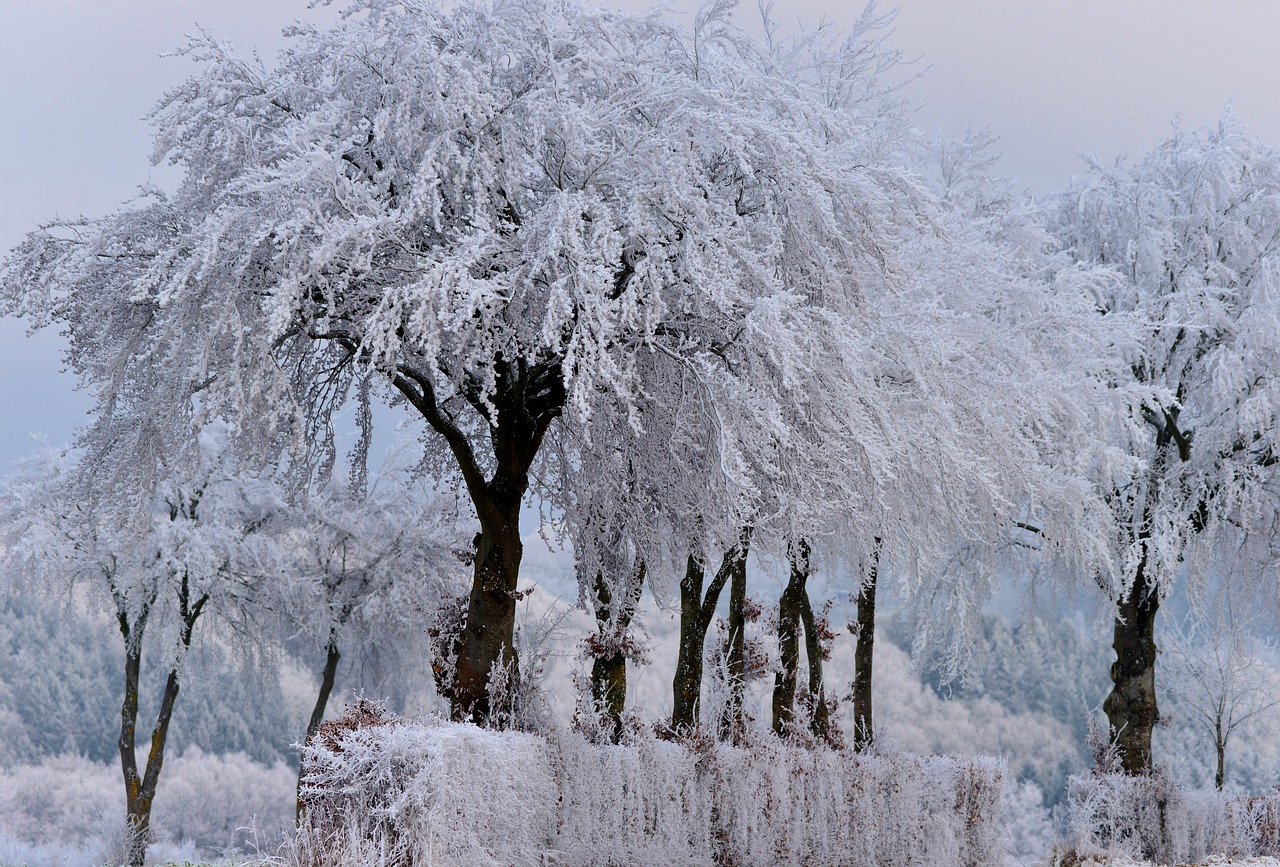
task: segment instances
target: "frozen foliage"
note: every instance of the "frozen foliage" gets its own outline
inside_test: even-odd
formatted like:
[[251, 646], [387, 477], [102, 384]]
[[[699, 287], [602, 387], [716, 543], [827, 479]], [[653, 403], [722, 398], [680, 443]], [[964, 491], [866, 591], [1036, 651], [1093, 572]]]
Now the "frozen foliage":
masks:
[[[294, 770], [280, 762], [267, 767], [240, 754], [211, 755], [194, 748], [171, 759], [157, 793], [153, 828], [160, 843], [151, 854], [153, 858], [176, 854], [181, 846], [208, 854], [250, 849], [256, 840], [280, 831], [293, 817]], [[103, 864], [105, 851], [120, 841], [123, 829], [123, 793], [118, 768], [65, 754], [33, 765], [21, 765], [0, 772], [0, 836], [0, 864], [22, 863], [22, 859], [11, 861], [4, 856], [5, 846], [46, 847], [51, 859], [56, 851], [58, 859], [74, 850], [82, 850], [86, 863]]]
[[1119, 443], [1143, 460], [1144, 472], [1111, 498], [1123, 531], [1116, 541], [1118, 570], [1111, 590], [1117, 597], [1143, 579], [1163, 598], [1190, 556], [1189, 579], [1197, 589], [1207, 577], [1209, 563], [1247, 580], [1258, 573], [1249, 564], [1274, 560], [1277, 457], [1280, 453], [1280, 384], [1276, 364], [1280, 346], [1280, 153], [1250, 136], [1228, 110], [1215, 129], [1181, 130], [1134, 165], [1107, 166], [1094, 162], [1088, 175], [1060, 197], [1057, 228], [1063, 253], [1073, 262], [1105, 265], [1116, 279], [1098, 285], [1097, 305], [1104, 315], [1132, 316], [1141, 325], [1140, 342], [1130, 350], [1130, 379], [1150, 390], [1133, 423], [1116, 431]]
[[1070, 834], [1081, 847], [1172, 863], [1197, 862], [1211, 855], [1233, 856], [1280, 855], [1280, 791], [1261, 796], [1228, 795], [1213, 789], [1185, 790], [1160, 772], [1148, 775], [1100, 774], [1072, 777], [1069, 782]]
[[308, 821], [292, 859], [302, 864], [593, 865], [803, 864], [808, 865], [980, 865], [996, 860], [1002, 772], [996, 762], [888, 753], [859, 755], [820, 748], [799, 748], [772, 741], [744, 749], [708, 741], [676, 744], [638, 733], [621, 746], [595, 746], [576, 734], [562, 733], [547, 737], [481, 730], [468, 725], [384, 719], [373, 713], [321, 731], [321, 738], [307, 749], [304, 788]]

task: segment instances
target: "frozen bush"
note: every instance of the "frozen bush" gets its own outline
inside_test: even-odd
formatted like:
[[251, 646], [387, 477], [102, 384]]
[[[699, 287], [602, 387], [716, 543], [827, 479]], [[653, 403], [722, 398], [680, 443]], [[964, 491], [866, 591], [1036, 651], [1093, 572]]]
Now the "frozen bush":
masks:
[[1239, 857], [1280, 854], [1280, 791], [1259, 797], [1224, 793], [1216, 790], [1182, 790], [1166, 775], [1157, 772], [1151, 775], [1092, 774], [1069, 779], [1069, 822], [1072, 836], [1080, 846], [1119, 855], [1161, 860], [1170, 863], [1196, 862], [1212, 856]]
[[921, 757], [891, 752], [861, 755], [820, 747], [809, 749], [769, 740], [743, 748], [706, 740], [681, 745], [634, 733], [624, 745], [596, 745], [574, 732], [546, 736], [481, 730], [469, 725], [370, 718], [336, 727], [307, 747], [304, 791], [308, 819], [290, 860], [297, 864], [494, 865], [788, 865], [856, 867], [985, 865], [997, 861], [1002, 769], [994, 760]]

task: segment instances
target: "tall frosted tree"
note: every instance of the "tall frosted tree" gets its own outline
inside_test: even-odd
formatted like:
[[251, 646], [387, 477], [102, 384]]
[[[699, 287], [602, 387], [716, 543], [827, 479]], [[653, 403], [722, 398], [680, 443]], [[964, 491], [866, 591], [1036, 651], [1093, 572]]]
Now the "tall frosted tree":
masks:
[[1280, 190], [1280, 152], [1249, 136], [1228, 111], [1215, 129], [1177, 132], [1135, 164], [1108, 166], [1093, 162], [1087, 175], [1057, 200], [1061, 250], [1071, 262], [1107, 266], [1115, 277], [1097, 296], [1099, 317], [1132, 316], [1142, 332], [1127, 358], [1126, 380], [1148, 393], [1129, 425], [1116, 427], [1115, 443], [1140, 461], [1141, 471], [1130, 481], [1106, 493], [1119, 525], [1114, 547], [1117, 571], [1101, 581], [1115, 603], [1113, 689], [1104, 705], [1127, 772], [1141, 773], [1152, 767], [1151, 736], [1157, 719], [1155, 619], [1161, 603], [1184, 574], [1193, 596], [1214, 569], [1231, 582], [1255, 575], [1261, 558], [1272, 558], [1271, 543], [1277, 524], [1277, 460], [1280, 456]]
[[182, 186], [106, 218], [49, 226], [10, 258], [3, 277], [5, 310], [60, 324], [72, 336], [71, 364], [95, 385], [104, 418], [141, 366], [164, 371], [150, 417], [162, 428], [217, 413], [233, 419], [244, 454], [323, 474], [334, 464], [333, 417], [367, 375], [373, 391], [426, 420], [436, 468], [449, 471], [470, 496], [480, 525], [466, 619], [458, 640], [451, 700], [458, 717], [488, 719], [490, 672], [515, 663], [512, 636], [521, 548], [520, 507], [545, 458], [544, 441], [557, 425], [587, 430], [601, 416], [633, 412], [655, 371], [700, 400], [694, 419], [718, 446], [712, 472], [748, 498], [760, 482], [744, 483], [753, 464], [777, 476], [789, 429], [780, 412], [792, 372], [825, 360], [808, 349], [831, 323], [829, 300], [874, 290], [886, 225], [879, 209], [898, 192], [895, 179], [836, 143], [851, 139], [847, 114], [823, 109], [831, 95], [772, 68], [711, 9], [687, 33], [656, 16], [629, 16], [553, 0], [521, 0], [491, 8], [364, 0], [331, 31], [305, 29], [271, 72], [206, 39], [187, 48], [204, 69], [157, 108], [157, 155], [185, 169]]

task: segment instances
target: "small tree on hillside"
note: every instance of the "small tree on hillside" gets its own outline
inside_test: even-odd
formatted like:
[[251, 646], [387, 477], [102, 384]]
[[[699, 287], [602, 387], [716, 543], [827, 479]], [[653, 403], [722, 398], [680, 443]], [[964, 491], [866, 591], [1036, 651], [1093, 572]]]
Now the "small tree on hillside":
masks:
[[[162, 479], [148, 499], [121, 489], [115, 498], [86, 479], [86, 469], [51, 454], [9, 482], [4, 527], [6, 570], [22, 570], [45, 581], [70, 581], [86, 584], [111, 607], [125, 646], [124, 683], [118, 749], [125, 787], [130, 866], [142, 866], [150, 835], [151, 811], [161, 774], [170, 727], [197, 624], [211, 617], [242, 625], [260, 595], [271, 546], [261, 530], [278, 512], [274, 488], [239, 472], [229, 452], [225, 430], [215, 425], [200, 434], [200, 453], [182, 470]], [[144, 650], [148, 643], [156, 650], [166, 673], [143, 767], [137, 766], [136, 739]], [[145, 505], [140, 513], [120, 506], [130, 501]]]
[[1163, 630], [1161, 646], [1165, 656], [1163, 680], [1165, 689], [1200, 732], [1212, 741], [1216, 757], [1215, 786], [1220, 791], [1225, 786], [1227, 750], [1233, 736], [1250, 727], [1266, 723], [1280, 705], [1280, 677], [1271, 663], [1262, 654], [1259, 640], [1234, 619], [1229, 605], [1219, 609], [1213, 620], [1174, 625]]

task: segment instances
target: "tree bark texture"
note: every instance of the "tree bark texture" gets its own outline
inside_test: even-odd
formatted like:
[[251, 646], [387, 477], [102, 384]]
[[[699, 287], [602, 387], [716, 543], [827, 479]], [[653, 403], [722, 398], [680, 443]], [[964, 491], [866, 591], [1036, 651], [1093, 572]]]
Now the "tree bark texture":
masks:
[[680, 584], [681, 605], [680, 638], [676, 670], [673, 682], [673, 708], [671, 729], [679, 735], [691, 731], [698, 725], [705, 639], [720, 595], [729, 578], [736, 555], [733, 549], [724, 554], [720, 567], [704, 594], [703, 587], [705, 577], [703, 564], [693, 554], [688, 557], [685, 575]]
[[853, 716], [855, 728], [854, 747], [856, 751], [864, 751], [872, 745], [874, 737], [873, 694], [872, 689], [877, 585], [880, 545], [877, 541], [866, 576], [862, 583], [857, 602], [855, 637], [855, 663], [853, 685]]
[[[472, 441], [452, 413], [437, 400], [431, 373], [403, 364], [391, 376], [394, 385], [450, 447], [476, 510], [481, 529], [477, 538], [473, 580], [465, 622], [454, 647], [455, 672], [448, 693], [453, 717], [485, 725], [508, 717], [519, 683], [518, 662], [514, 642], [517, 579], [523, 552], [519, 524], [521, 503], [528, 488], [529, 474], [550, 422], [560, 415], [566, 397], [558, 363], [529, 364], [524, 358], [509, 362], [499, 357], [494, 363], [495, 389], [487, 402], [478, 389], [464, 390], [462, 396], [488, 425], [492, 471], [487, 476]], [[493, 696], [499, 706], [491, 707], [490, 682], [495, 670], [506, 669], [506, 694]]]
[[744, 528], [740, 535], [740, 543], [732, 567], [729, 583], [728, 639], [726, 666], [728, 677], [728, 694], [721, 722], [722, 735], [736, 741], [745, 730], [744, 699], [746, 672], [745, 630], [746, 626], [746, 563], [750, 540], [750, 528]]
[[776, 673], [772, 702], [772, 730], [784, 739], [793, 733], [799, 662], [799, 638], [803, 609], [807, 601], [808, 555], [807, 546], [800, 542], [792, 551], [790, 577], [779, 601], [778, 637], [780, 656], [780, 670]]
[[825, 698], [824, 675], [824, 649], [822, 639], [807, 588], [801, 596], [801, 621], [804, 629], [806, 657], [808, 664], [808, 687], [812, 708], [809, 723], [812, 734], [821, 739], [827, 739], [830, 735], [830, 714]]
[[1147, 576], [1147, 559], [1144, 553], [1129, 592], [1119, 601], [1112, 642], [1117, 657], [1111, 668], [1113, 690], [1104, 702], [1104, 709], [1120, 752], [1122, 768], [1128, 774], [1148, 773], [1152, 767], [1152, 732], [1158, 717], [1155, 683], [1156, 647], [1154, 629], [1159, 600], [1157, 589]]
[[[167, 674], [144, 768], [140, 775], [135, 754], [135, 743], [143, 637], [147, 618], [154, 600], [153, 596], [132, 624], [122, 605], [116, 618], [126, 647], [124, 698], [122, 702], [121, 725], [118, 747], [126, 792], [126, 818], [129, 834], [128, 864], [132, 867], [142, 867], [149, 841], [151, 811], [164, 761], [169, 728], [180, 687], [179, 667], [172, 667]], [[179, 604], [182, 627], [180, 635], [184, 651], [189, 650], [194, 627], [208, 599], [206, 594], [192, 604], [188, 579], [183, 575], [179, 592]]]
[[645, 568], [642, 563], [635, 576], [627, 582], [622, 596], [615, 605], [613, 596], [603, 575], [598, 573], [595, 584], [595, 613], [601, 645], [594, 654], [591, 676], [592, 698], [596, 708], [601, 712], [608, 727], [611, 741], [618, 744], [622, 733], [622, 715], [625, 709], [626, 688], [627, 682], [625, 639], [643, 588]]

